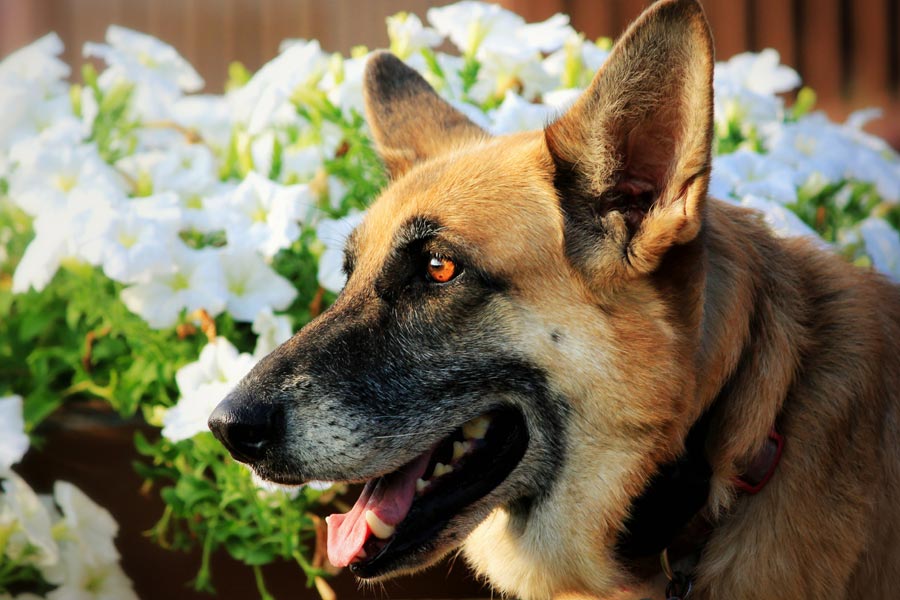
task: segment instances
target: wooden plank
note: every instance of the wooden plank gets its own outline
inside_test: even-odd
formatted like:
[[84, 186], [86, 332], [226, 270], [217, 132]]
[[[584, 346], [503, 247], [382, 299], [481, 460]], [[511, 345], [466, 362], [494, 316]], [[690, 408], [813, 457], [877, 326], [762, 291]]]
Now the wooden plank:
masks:
[[748, 6], [748, 0], [705, 0], [704, 5], [713, 34], [718, 60], [726, 60], [731, 57], [746, 50], [749, 46], [747, 35], [746, 18]]
[[794, 16], [792, 6], [793, 2], [786, 0], [753, 0], [751, 8], [754, 19], [753, 37], [750, 41], [749, 48], [755, 51], [762, 50], [766, 48], [773, 48], [780, 52], [782, 63], [796, 67], [797, 63], [796, 49], [794, 35]]
[[618, 38], [633, 21], [651, 4], [650, 0], [613, 0], [616, 10], [616, 31], [613, 37]]
[[570, 14], [572, 21], [572, 25], [576, 30], [585, 34], [588, 39], [594, 40], [600, 37], [614, 37], [620, 33], [615, 22], [615, 15], [611, 1], [585, 0], [571, 0], [570, 5]]
[[522, 16], [526, 21], [531, 22], [543, 21], [557, 13], [566, 12], [566, 2], [563, 0], [545, 0], [538, 2], [531, 0], [500, 0], [499, 4], [508, 9]]
[[841, 97], [841, 75], [842, 69], [840, 8], [838, 0], [801, 0], [800, 26], [801, 38], [798, 42], [797, 53], [797, 66], [804, 84], [813, 88], [821, 99], [833, 98], [837, 99]]
[[851, 7], [852, 47], [849, 89], [855, 103], [868, 104], [880, 104], [887, 101], [889, 56], [888, 49], [889, 13], [887, 0], [867, 0], [849, 3]]

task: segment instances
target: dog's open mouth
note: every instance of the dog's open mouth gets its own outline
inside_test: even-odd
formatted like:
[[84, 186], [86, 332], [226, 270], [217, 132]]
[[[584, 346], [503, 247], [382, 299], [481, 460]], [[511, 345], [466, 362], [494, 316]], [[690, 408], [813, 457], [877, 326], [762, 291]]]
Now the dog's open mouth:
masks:
[[442, 534], [452, 520], [503, 482], [519, 462], [527, 449], [528, 436], [524, 418], [518, 410], [501, 408], [467, 422], [423, 454], [394, 472], [369, 480], [352, 509], [347, 514], [333, 514], [328, 519], [328, 558], [336, 566], [349, 566], [353, 573], [362, 578], [373, 578], [398, 568], [415, 566], [447, 548], [450, 542], [457, 544], [460, 540], [442, 540]]

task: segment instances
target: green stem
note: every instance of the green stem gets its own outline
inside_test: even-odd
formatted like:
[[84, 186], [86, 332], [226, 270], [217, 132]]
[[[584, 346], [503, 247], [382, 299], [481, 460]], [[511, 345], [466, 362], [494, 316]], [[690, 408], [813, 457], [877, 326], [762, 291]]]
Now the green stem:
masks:
[[275, 600], [267, 590], [265, 585], [261, 567], [258, 565], [253, 565], [252, 567], [258, 591], [262, 600]]
[[202, 553], [201, 566], [195, 581], [195, 588], [199, 591], [207, 590], [208, 591], [212, 589], [211, 582], [211, 578], [210, 563], [214, 540], [214, 536], [213, 531], [215, 530], [216, 522], [212, 521], [204, 539]]

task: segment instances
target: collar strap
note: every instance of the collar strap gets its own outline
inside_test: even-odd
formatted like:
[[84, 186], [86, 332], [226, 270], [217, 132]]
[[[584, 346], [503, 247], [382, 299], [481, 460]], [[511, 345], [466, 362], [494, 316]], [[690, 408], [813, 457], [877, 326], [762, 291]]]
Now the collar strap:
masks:
[[[673, 545], [675, 539], [689, 536], [688, 526], [706, 505], [709, 495], [712, 470], [706, 456], [705, 443], [708, 436], [712, 410], [708, 410], [691, 428], [685, 442], [685, 450], [677, 459], [661, 466], [644, 491], [632, 504], [630, 515], [617, 539], [616, 553], [628, 562], [633, 563], [647, 557], [653, 557], [654, 562], [661, 552]], [[742, 473], [733, 480], [734, 486], [751, 496], [762, 490], [773, 476], [783, 452], [784, 438], [773, 427], [764, 445]], [[679, 544], [698, 549], [705, 540], [679, 540]]]
[[773, 428], [770, 432], [766, 441], [761, 449], [750, 462], [742, 474], [736, 477], [733, 481], [734, 485], [747, 494], [754, 495], [763, 489], [773, 476], [781, 458], [784, 446], [784, 437]]

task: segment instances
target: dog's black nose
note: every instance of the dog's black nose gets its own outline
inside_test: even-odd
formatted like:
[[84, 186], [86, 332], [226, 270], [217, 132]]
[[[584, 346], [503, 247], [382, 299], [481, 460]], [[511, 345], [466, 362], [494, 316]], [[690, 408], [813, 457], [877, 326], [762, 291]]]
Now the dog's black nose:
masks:
[[227, 448], [235, 460], [246, 463], [257, 461], [264, 456], [266, 450], [281, 438], [284, 430], [284, 416], [280, 406], [254, 400], [249, 393], [239, 388], [230, 393], [215, 409], [209, 418], [208, 423], [210, 429], [218, 440]]

